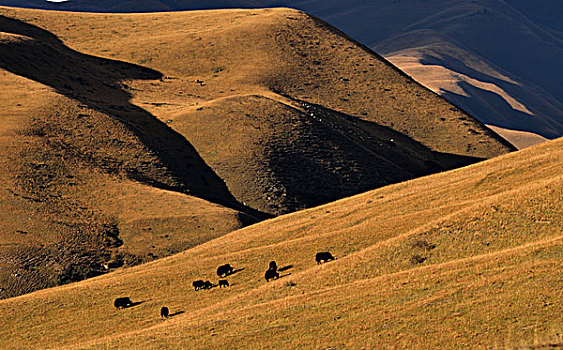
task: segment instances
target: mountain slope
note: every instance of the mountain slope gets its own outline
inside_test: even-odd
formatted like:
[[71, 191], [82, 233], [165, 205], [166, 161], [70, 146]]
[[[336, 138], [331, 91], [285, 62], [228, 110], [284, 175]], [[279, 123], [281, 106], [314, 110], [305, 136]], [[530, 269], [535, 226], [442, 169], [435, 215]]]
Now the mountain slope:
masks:
[[405, 76], [379, 57], [319, 20], [291, 9], [124, 15], [76, 14], [2, 8], [0, 16], [2, 85], [13, 86], [3, 98], [11, 109], [3, 112], [4, 143], [13, 148], [3, 148], [5, 190], [1, 199], [7, 213], [20, 213], [3, 222], [5, 238], [3, 267], [5, 297], [106, 272], [106, 266], [129, 265], [177, 252], [269, 216], [306, 208], [407, 179], [458, 167], [508, 152], [513, 148], [477, 121]]
[[439, 93], [483, 122], [493, 126], [506, 138], [521, 148], [563, 135], [563, 112], [561, 84], [563, 41], [560, 17], [563, 8], [560, 1], [546, 0], [532, 2], [519, 0], [501, 1], [478, 1], [442, 0], [374, 1], [356, 0], [347, 2], [298, 0], [274, 1], [209, 1], [163, 0], [157, 3], [136, 1], [96, 2], [74, 0], [59, 4], [48, 4], [41, 0], [15, 1], [3, 0], [0, 4], [8, 5], [86, 11], [106, 11], [141, 12], [214, 8], [288, 6], [298, 8], [323, 18], [381, 54], [424, 85]]
[[561, 5], [559, 1], [555, 0], [543, 0], [531, 2], [524, 0], [508, 0], [506, 2], [528, 17], [539, 23], [549, 29], [559, 33], [559, 34], [563, 33], [563, 23], [557, 19], [558, 15], [561, 11]]
[[[557, 343], [562, 325], [561, 256], [563, 251], [562, 218], [563, 179], [559, 170], [563, 163], [563, 143], [561, 139], [467, 167], [390, 186], [315, 208], [290, 214], [245, 228], [174, 256], [71, 285], [42, 291], [0, 302], [1, 312], [10, 316], [0, 322], [2, 347], [8, 349], [26, 344], [27, 348], [64, 346], [86, 348], [108, 347], [131, 348], [194, 347], [266, 347], [285, 348], [299, 346], [366, 347], [483, 348]], [[239, 270], [228, 278], [232, 285], [229, 289], [214, 288], [209, 291], [192, 291], [191, 282], [199, 278], [216, 281], [215, 268], [226, 261]], [[262, 277], [271, 259], [284, 268], [280, 280], [268, 283]], [[128, 296], [140, 304], [117, 312], [111, 304], [117, 296]], [[315, 252], [330, 250], [339, 259], [319, 266], [314, 261]], [[176, 315], [165, 321], [158, 318], [158, 311], [165, 304]]]
[[[561, 73], [563, 69], [560, 58], [563, 52], [563, 39], [560, 33], [539, 23], [556, 23], [563, 8], [560, 2], [545, 1], [541, 4], [527, 5], [520, 1], [472, 1], [444, 0], [424, 1], [414, 0], [390, 2], [382, 1], [357, 1], [344, 3], [317, 1], [295, 2], [291, 4], [321, 17], [372, 48], [424, 85], [439, 93], [484, 123], [505, 129], [531, 132], [539, 135], [534, 142], [542, 141], [542, 137], [552, 139], [563, 135], [563, 96], [559, 82], [563, 80]], [[503, 132], [503, 136], [513, 142], [513, 136]]]
[[[532, 132], [547, 138], [560, 137], [563, 130], [562, 98], [563, 92], [557, 82], [563, 79], [560, 74], [562, 67], [558, 58], [563, 52], [563, 38], [546, 30], [505, 4], [492, 2], [479, 2], [469, 5], [460, 3], [451, 5], [448, 11], [435, 12], [421, 20], [411, 23], [407, 28], [372, 46], [422, 83], [438, 91], [449, 100], [463, 108], [487, 124], [508, 129]], [[445, 74], [436, 73], [436, 67], [446, 67]], [[489, 33], [500, 33], [493, 36]]]
[[[73, 99], [56, 92], [50, 87], [3, 70], [1, 80], [6, 92], [2, 97], [3, 112], [0, 125], [2, 165], [0, 206], [2, 215], [0, 273], [1, 298], [8, 297], [102, 273], [107, 270], [103, 265], [117, 266], [136, 263], [183, 250], [257, 220], [241, 212], [188, 195], [186, 190], [150, 146], [146, 145], [143, 136], [114, 119], [117, 110], [130, 111], [118, 113], [120, 117], [145, 118], [145, 123], [150, 122], [147, 115], [128, 103], [125, 97], [106, 87], [104, 96], [103, 82], [96, 81], [91, 74], [109, 77], [112, 73], [127, 74], [136, 69], [142, 75], [152, 72], [114, 62], [105, 62], [104, 68], [86, 61], [82, 71], [74, 71], [83, 62], [69, 59], [50, 45], [19, 34], [5, 32], [15, 28], [8, 19], [0, 18], [2, 31], [0, 55], [4, 67], [38, 67], [53, 54], [59, 63], [67, 63], [65, 72], [57, 71], [53, 66], [41, 72], [52, 74], [53, 79], [61, 79], [60, 88], [72, 90], [84, 83], [91, 84], [91, 91], [84, 91], [102, 101], [87, 105], [80, 101], [90, 101], [84, 96]], [[221, 203], [235, 207], [237, 202], [226, 192], [224, 183], [211, 173], [192, 149], [183, 147], [185, 159], [192, 160], [191, 190], [204, 198], [208, 196]], [[205, 193], [198, 193], [199, 179], [208, 186]], [[152, 136], [160, 136], [153, 121]], [[175, 135], [167, 135], [168, 141]]]

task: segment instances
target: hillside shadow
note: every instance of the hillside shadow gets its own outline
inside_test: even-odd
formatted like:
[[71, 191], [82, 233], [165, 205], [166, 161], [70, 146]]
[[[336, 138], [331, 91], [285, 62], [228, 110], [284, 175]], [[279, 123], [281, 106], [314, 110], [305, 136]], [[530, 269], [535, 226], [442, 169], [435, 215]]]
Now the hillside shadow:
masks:
[[475, 69], [469, 66], [457, 57], [441, 53], [440, 59], [425, 55], [419, 62], [424, 66], [440, 65], [456, 72], [480, 81], [498, 86], [525, 106], [533, 107], [536, 115], [532, 115], [516, 109], [509, 105], [505, 99], [493, 92], [474, 86], [463, 81], [459, 82], [460, 87], [471, 97], [464, 96], [448, 91], [440, 95], [478, 117], [481, 122], [509, 129], [525, 131], [535, 133], [550, 139], [560, 136], [563, 132], [563, 123], [560, 119], [563, 115], [559, 107], [561, 102], [543, 91], [538, 91], [528, 84], [523, 86], [519, 84], [495, 77]]
[[[267, 215], [241, 204], [232, 196], [225, 183], [203, 160], [189, 141], [145, 110], [131, 103], [131, 95], [122, 81], [135, 79], [150, 80], [162, 79], [163, 75], [158, 71], [133, 64], [84, 54], [67, 47], [57, 36], [46, 30], [19, 20], [0, 15], [0, 31], [13, 36], [13, 40], [0, 42], [0, 67], [12, 73], [51, 87], [61, 94], [73, 99], [118, 121], [137, 136], [146, 147], [157, 156], [161, 164], [153, 164], [143, 167], [125, 169], [129, 178], [160, 188], [185, 193], [244, 212], [257, 219], [264, 219]], [[110, 163], [107, 168], [121, 166]], [[113, 168], [105, 171], [117, 171]]]
[[495, 93], [472, 85], [465, 82], [460, 82], [459, 85], [467, 94], [467, 96], [448, 91], [443, 92], [441, 95], [449, 101], [461, 106], [473, 115], [479, 115], [482, 122], [488, 124], [511, 130], [530, 132], [540, 135], [548, 139], [553, 139], [563, 132], [563, 122], [559, 122], [553, 119], [548, 119], [541, 116], [534, 116], [515, 109], [502, 97]]
[[[389, 127], [319, 105], [294, 99], [287, 95], [283, 95], [301, 106], [307, 113], [296, 114], [300, 119], [297, 123], [303, 136], [296, 140], [280, 136], [266, 143], [268, 165], [275, 177], [279, 188], [284, 189], [284, 205], [291, 211], [323, 204], [385, 186], [415, 178], [461, 167], [484, 160], [483, 158], [435, 151], [410, 137]], [[511, 150], [515, 149], [512, 145], [488, 129], [472, 130], [467, 131], [482, 135], [475, 140], [494, 138]], [[473, 146], [468, 142], [466, 146], [468, 154]], [[465, 118], [462, 113], [459, 118]]]

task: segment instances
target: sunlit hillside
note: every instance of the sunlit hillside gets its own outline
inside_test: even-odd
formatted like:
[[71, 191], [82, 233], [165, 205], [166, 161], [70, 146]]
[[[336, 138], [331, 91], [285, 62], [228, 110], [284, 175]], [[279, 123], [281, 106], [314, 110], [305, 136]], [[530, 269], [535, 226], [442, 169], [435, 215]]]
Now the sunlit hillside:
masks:
[[[186, 348], [471, 348], [476, 349], [535, 348], [557, 348], [562, 346], [563, 298], [563, 139], [541, 145], [466, 167], [389, 186], [325, 205], [272, 219], [237, 231], [173, 256], [85, 281], [0, 301], [0, 344], [2, 348], [129, 348], [133, 349]], [[228, 279], [231, 287], [194, 291], [192, 281], [202, 279], [217, 283], [216, 267], [229, 262], [236, 270]], [[265, 282], [264, 273], [273, 259], [280, 268], [280, 278], [272, 282]], [[128, 296], [136, 304], [118, 311], [112, 305], [114, 298]], [[329, 251], [338, 259], [319, 265], [315, 261], [315, 252]], [[173, 316], [164, 320], [158, 315], [161, 306], [168, 306]]]
[[399, 1], [381, 0], [210, 0], [203, 1], [185, 0], [73, 0], [62, 2], [48, 2], [44, 0], [0, 0], [0, 5], [77, 11], [110, 12], [143, 12], [193, 10], [220, 8], [248, 8], [282, 6], [292, 7], [320, 17], [376, 51], [425, 86], [440, 94], [482, 122], [495, 128], [497, 132], [520, 149], [563, 135], [563, 91], [560, 83], [563, 78], [563, 22], [561, 18], [563, 3], [559, 0], [403, 0]]
[[315, 206], [397, 182], [470, 164], [514, 150], [508, 143], [467, 114], [409, 78], [380, 57], [327, 24], [301, 12], [288, 9], [204, 11], [175, 13], [120, 15], [68, 13], [0, 8], [0, 82], [3, 87], [1, 120], [0, 221], [0, 298], [4, 298], [97, 275], [121, 266], [129, 266], [182, 251], [246, 225], [277, 215]]

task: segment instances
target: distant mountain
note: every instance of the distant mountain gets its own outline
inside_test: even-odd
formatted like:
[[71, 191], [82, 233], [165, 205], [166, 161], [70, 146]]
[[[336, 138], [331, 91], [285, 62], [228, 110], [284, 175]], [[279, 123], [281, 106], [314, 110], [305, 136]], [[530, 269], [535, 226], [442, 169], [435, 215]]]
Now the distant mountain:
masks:
[[555, 31], [559, 32], [559, 34], [563, 33], [563, 21], [561, 20], [562, 14], [562, 2], [559, 0], [536, 0], [532, 1], [528, 0], [505, 0], [505, 2], [512, 6], [520, 12], [535, 22]]
[[563, 3], [559, 1], [542, 1], [547, 7], [530, 5], [525, 1], [512, 0], [513, 7], [502, 1], [416, 0], [382, 1], [350, 1], [344, 5], [338, 2], [312, 1], [303, 2], [303, 8], [320, 16], [378, 52], [421, 83], [439, 93], [483, 122], [496, 127], [499, 132], [514, 142], [514, 133], [509, 133], [497, 128], [531, 132], [545, 138], [553, 138], [563, 135], [563, 39], [560, 31], [560, 16], [563, 12]]
[[523, 0], [478, 0], [469, 2], [461, 0], [382, 0], [368, 1], [364, 0], [338, 1], [331, 0], [207, 1], [170, 0], [152, 1], [100, 1], [72, 0], [58, 4], [35, 0], [0, 0], [2, 5], [82, 11], [137, 12], [183, 10], [213, 8], [289, 6], [301, 9], [324, 19], [384, 56], [418, 81], [442, 95], [497, 131], [520, 147], [563, 135], [563, 31], [561, 17], [563, 13], [563, 2], [556, 0], [527, 1]]

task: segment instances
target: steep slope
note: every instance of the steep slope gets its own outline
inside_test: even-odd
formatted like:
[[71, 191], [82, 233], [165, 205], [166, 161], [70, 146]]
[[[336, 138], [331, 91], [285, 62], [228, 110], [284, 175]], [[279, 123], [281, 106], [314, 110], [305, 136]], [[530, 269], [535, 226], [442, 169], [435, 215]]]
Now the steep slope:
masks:
[[[504, 129], [531, 132], [539, 136], [534, 142], [541, 142], [543, 138], [555, 138], [563, 135], [563, 92], [561, 86], [563, 67], [560, 58], [563, 53], [563, 37], [559, 33], [542, 24], [560, 22], [559, 15], [563, 9], [561, 2], [545, 1], [539, 2], [507, 1], [472, 1], [444, 0], [422, 1], [417, 0], [397, 1], [365, 1], [359, 0], [345, 3], [318, 1], [297, 1], [291, 4], [321, 17], [380, 53], [419, 82], [437, 92], [483, 122]], [[515, 140], [510, 133], [503, 132], [502, 135], [511, 141]]]
[[3, 0], [0, 4], [17, 6], [88, 11], [108, 11], [139, 12], [217, 8], [286, 6], [295, 7], [323, 18], [381, 54], [424, 85], [439, 93], [483, 122], [493, 126], [506, 138], [521, 148], [563, 135], [563, 112], [561, 84], [563, 43], [560, 16], [563, 10], [561, 2], [556, 0], [528, 1], [515, 0], [503, 1], [479, 1], [441, 0], [373, 1], [357, 0], [344, 2], [308, 0], [234, 1], [219, 0], [211, 1], [163, 0], [159, 2], [120, 1], [96, 2], [74, 0], [59, 4], [48, 4], [41, 0], [15, 1]]
[[549, 29], [562, 34], [563, 32], [563, 23], [557, 18], [561, 12], [561, 3], [557, 0], [542, 0], [531, 2], [524, 0], [507, 0], [506, 2], [531, 19]]
[[[303, 103], [318, 105], [317, 115], [331, 114], [332, 110], [345, 114], [337, 122], [356, 124], [366, 121], [364, 128], [377, 124], [401, 133], [433, 151], [467, 157], [487, 158], [505, 152], [508, 148], [474, 120], [408, 79], [372, 53], [363, 49], [324, 24], [296, 11], [284, 10], [265, 10], [259, 14], [251, 11], [224, 11], [111, 17], [112, 30], [108, 31], [103, 24], [88, 24], [89, 15], [68, 15], [62, 23], [55, 14], [43, 13], [40, 22], [73, 46], [78, 45], [80, 51], [134, 61], [159, 71], [165, 76], [162, 82], [145, 83], [138, 81], [130, 85], [133, 102], [143, 107], [192, 142], [203, 159], [224, 179], [231, 190], [235, 181], [228, 178], [239, 176], [221, 171], [220, 164], [230, 165], [239, 154], [220, 145], [212, 128], [207, 132], [186, 129], [197, 123], [209, 124], [211, 115], [218, 117], [232, 135], [220, 132], [222, 137], [242, 138], [248, 131], [246, 125], [252, 119], [247, 112], [252, 109], [259, 122], [265, 122], [279, 110], [283, 114], [312, 114]], [[281, 142], [273, 130], [264, 129], [252, 146], [244, 143], [245, 148], [263, 147], [264, 143]], [[323, 123], [314, 118], [304, 119], [304, 115], [288, 129], [300, 130], [297, 125]], [[388, 141], [389, 134], [380, 134], [372, 130], [368, 136]], [[255, 150], [252, 156], [262, 162], [264, 151]], [[417, 155], [422, 158], [431, 158], [431, 152], [425, 152], [420, 148]], [[149, 18], [156, 22], [149, 25], [159, 31], [151, 31], [144, 27]], [[398, 172], [400, 178], [408, 170], [414, 167], [408, 165]], [[334, 167], [324, 167], [322, 177], [332, 171]], [[327, 145], [316, 145], [312, 140], [309, 146], [327, 149]], [[408, 147], [399, 139], [397, 150]], [[236, 108], [236, 103], [245, 104], [243, 108]], [[346, 137], [358, 137], [346, 131]], [[429, 171], [440, 170], [429, 165]], [[228, 121], [222, 116], [230, 112]], [[239, 200], [250, 201], [235, 194]], [[223, 109], [217, 114], [213, 108]], [[285, 119], [275, 117], [283, 124]], [[346, 123], [341, 129], [350, 129]], [[64, 30], [72, 25], [73, 31]], [[93, 42], [86, 39], [99, 38]]]
[[[111, 84], [127, 75], [149, 79], [160, 75], [137, 66], [75, 54], [65, 50], [60, 42], [47, 33], [2, 16], [0, 20], [0, 59], [3, 67], [11, 70], [30, 69], [29, 79], [2, 69], [1, 78], [3, 88], [0, 133], [1, 174], [0, 219], [0, 297], [4, 298], [63, 283], [78, 280], [105, 272], [110, 267], [132, 264], [181, 251], [256, 220], [241, 211], [224, 206], [243, 208], [230, 195], [224, 184], [201, 160], [197, 154], [176, 133], [150, 120], [148, 113], [128, 103], [126, 94]], [[177, 178], [177, 162], [156, 152], [163, 152], [159, 137], [177, 146], [182, 157], [192, 164], [185, 172], [191, 176], [189, 183]], [[188, 195], [189, 191], [218, 202], [223, 206]], [[60, 89], [76, 96], [72, 99], [54, 91]], [[53, 62], [66, 65], [64, 70], [57, 70]], [[54, 83], [55, 89], [40, 83], [48, 80]], [[204, 183], [206, 192], [199, 191]], [[150, 126], [150, 135], [144, 134]], [[49, 64], [48, 70], [40, 67]]]
[[[563, 135], [563, 92], [558, 82], [562, 80], [561, 72], [563, 67], [559, 58], [563, 52], [563, 37], [545, 29], [504, 3], [487, 1], [468, 4], [458, 1], [446, 10], [443, 6], [424, 17], [410, 23], [407, 28], [371, 46], [420, 82], [426, 85], [488, 124], [507, 129], [531, 132], [550, 139]], [[435, 69], [445, 67], [442, 74]], [[501, 134], [512, 141], [508, 134]]]
[[[295, 10], [229, 11], [134, 15], [73, 14], [1, 8], [0, 13], [2, 84], [17, 87], [4, 97], [18, 115], [5, 129], [6, 143], [18, 146], [6, 150], [6, 191], [2, 198], [9, 214], [22, 202], [26, 203], [11, 223], [4, 223], [8, 243], [4, 273], [12, 296], [33, 289], [97, 274], [110, 261], [133, 263], [176, 252], [256, 220], [316, 205], [400, 181], [464, 165], [511, 151], [511, 147], [481, 124], [402, 74], [374, 53], [357, 44], [324, 23]], [[28, 263], [30, 253], [23, 249], [39, 249], [41, 258]], [[30, 221], [26, 212], [50, 213]], [[44, 242], [55, 245], [44, 252], [39, 248]], [[82, 263], [69, 263], [79, 255]], [[60, 261], [54, 267], [44, 261]], [[41, 265], [39, 276], [33, 271]]]
[[[563, 178], [560, 170], [563, 163], [563, 139], [460, 169], [409, 181], [260, 223], [221, 237], [177, 255], [75, 284], [37, 292], [21, 297], [0, 301], [0, 310], [5, 317], [0, 322], [1, 348], [27, 347], [112, 348], [193, 348], [232, 347], [275, 348], [315, 347], [482, 348], [561, 343], [560, 332], [563, 325], [561, 258], [563, 251]], [[194, 292], [190, 282], [199, 278], [216, 280], [215, 267], [230, 262], [238, 271], [229, 278], [231, 288]], [[282, 271], [278, 281], [268, 283], [262, 278], [270, 260], [276, 260]], [[138, 304], [125, 310], [114, 310], [112, 300], [119, 296], [128, 296]], [[319, 266], [314, 261], [315, 252], [330, 250], [339, 259]], [[163, 322], [157, 312], [163, 304], [169, 306], [175, 316]]]

